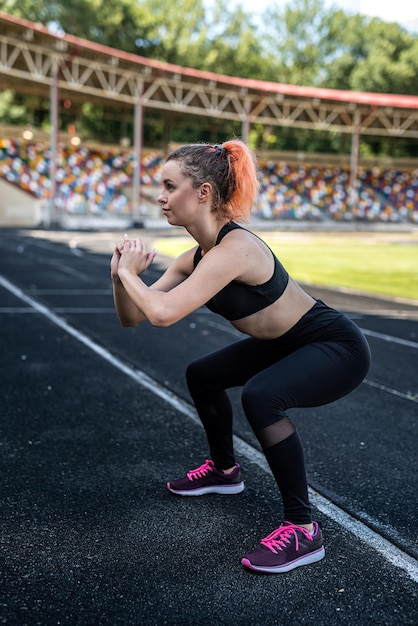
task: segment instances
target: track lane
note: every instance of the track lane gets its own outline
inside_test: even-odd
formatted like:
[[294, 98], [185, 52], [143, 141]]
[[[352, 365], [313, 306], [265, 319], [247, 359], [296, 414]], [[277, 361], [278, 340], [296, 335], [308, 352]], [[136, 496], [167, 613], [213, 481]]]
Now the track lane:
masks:
[[[88, 336], [74, 328], [54, 312], [27, 295], [12, 283], [0, 275], [0, 285], [35, 311], [63, 330], [107, 362], [131, 378], [137, 383], [160, 398], [200, 426], [200, 422], [191, 405], [185, 402], [144, 372], [133, 368], [127, 365], [106, 349], [92, 341]], [[398, 568], [405, 571], [413, 581], [418, 583], [418, 561], [397, 547], [395, 543], [385, 539], [384, 535], [375, 532], [354, 515], [349, 514], [310, 486], [310, 496], [313, 506], [354, 534], [361, 540], [376, 550], [387, 560]], [[257, 450], [235, 435], [234, 440], [236, 450], [249, 461], [256, 464], [267, 473], [271, 473], [263, 455]], [[374, 519], [368, 519], [369, 524], [373, 527], [378, 525]]]

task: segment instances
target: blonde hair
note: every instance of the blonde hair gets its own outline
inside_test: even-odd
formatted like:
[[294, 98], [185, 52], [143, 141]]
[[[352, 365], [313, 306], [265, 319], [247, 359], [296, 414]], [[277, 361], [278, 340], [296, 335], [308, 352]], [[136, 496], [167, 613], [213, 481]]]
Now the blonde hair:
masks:
[[255, 157], [252, 152], [244, 142], [235, 138], [220, 144], [192, 144], [180, 147], [169, 154], [167, 161], [174, 160], [178, 162], [182, 173], [190, 179], [195, 190], [207, 181], [212, 187], [212, 210], [217, 212], [220, 219], [226, 218], [230, 220], [249, 221], [251, 212], [257, 198], [259, 186], [258, 179], [258, 167]]

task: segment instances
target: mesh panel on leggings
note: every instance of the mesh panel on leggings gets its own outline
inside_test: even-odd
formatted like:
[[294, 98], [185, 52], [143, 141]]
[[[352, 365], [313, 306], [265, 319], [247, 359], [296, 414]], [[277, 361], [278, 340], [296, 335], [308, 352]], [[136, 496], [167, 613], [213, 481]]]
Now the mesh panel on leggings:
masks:
[[295, 428], [290, 419], [286, 416], [278, 421], [264, 428], [256, 433], [256, 435], [261, 445], [264, 450], [273, 446], [288, 438], [288, 437], [294, 433]]

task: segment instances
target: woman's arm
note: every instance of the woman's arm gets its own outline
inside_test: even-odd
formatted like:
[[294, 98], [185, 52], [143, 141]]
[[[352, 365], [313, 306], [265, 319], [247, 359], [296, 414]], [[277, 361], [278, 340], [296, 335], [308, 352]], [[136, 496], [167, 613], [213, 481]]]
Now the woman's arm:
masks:
[[138, 277], [146, 268], [147, 253], [144, 243], [138, 239], [125, 243], [121, 256], [118, 269], [118, 275], [129, 297], [143, 315], [153, 326], [164, 327], [172, 325], [203, 305], [226, 286], [230, 282], [242, 274], [251, 262], [251, 255], [238, 239], [231, 238], [227, 245], [223, 242], [206, 253], [193, 271], [193, 259], [194, 249], [182, 256], [187, 255], [187, 273], [183, 271], [181, 281], [179, 271], [182, 266], [178, 264], [174, 274], [165, 275], [150, 288]]
[[113, 292], [113, 297], [116, 311], [121, 325], [125, 327], [136, 326], [146, 320], [146, 318], [132, 301], [118, 276], [117, 278], [112, 278]]
[[[130, 296], [119, 276], [119, 268], [122, 248], [124, 244], [118, 244], [112, 257], [111, 264], [111, 275], [113, 290], [113, 297], [116, 311], [121, 324], [125, 327], [136, 326], [147, 320], [147, 318]], [[148, 289], [153, 290], [168, 291], [184, 280], [193, 268], [193, 261], [194, 249], [185, 253], [175, 260], [162, 276]], [[149, 266], [155, 257], [156, 252], [155, 250], [148, 254], [145, 265], [145, 269]]]
[[133, 302], [127, 293], [118, 275], [118, 271], [123, 244], [120, 243], [116, 245], [111, 261], [111, 278], [112, 282], [113, 296], [115, 307], [120, 323], [125, 327], [138, 325], [146, 319]]

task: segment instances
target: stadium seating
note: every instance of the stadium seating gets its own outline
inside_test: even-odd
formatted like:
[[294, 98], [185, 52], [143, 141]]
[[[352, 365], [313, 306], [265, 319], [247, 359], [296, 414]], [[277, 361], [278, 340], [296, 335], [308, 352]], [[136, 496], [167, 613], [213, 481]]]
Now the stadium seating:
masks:
[[[260, 163], [262, 169], [260, 198], [254, 214], [261, 219], [272, 220], [283, 219], [321, 221], [404, 222], [418, 223], [418, 171], [402, 171], [375, 167], [369, 170], [359, 169], [358, 184], [354, 195], [350, 190], [348, 169], [340, 166], [318, 166], [265, 161]], [[60, 147], [56, 169], [57, 181], [57, 210], [62, 213], [95, 215], [105, 213], [128, 214], [132, 209], [128, 191], [132, 184], [133, 152], [116, 149], [66, 146]], [[49, 172], [50, 162], [50, 151], [47, 144], [5, 139], [0, 139], [0, 177], [40, 199], [48, 199], [51, 192]], [[159, 151], [145, 151], [141, 162], [141, 186], [148, 188], [159, 186], [158, 176], [165, 155]]]

